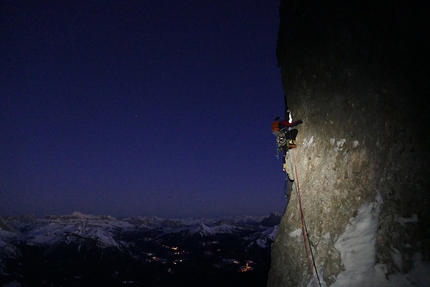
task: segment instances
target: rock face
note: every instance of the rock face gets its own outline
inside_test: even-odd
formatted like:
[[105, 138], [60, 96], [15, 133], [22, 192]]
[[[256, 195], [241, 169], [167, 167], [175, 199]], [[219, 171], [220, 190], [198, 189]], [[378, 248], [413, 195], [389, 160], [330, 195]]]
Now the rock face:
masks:
[[[285, 103], [291, 111], [294, 120], [302, 119], [304, 123], [298, 127], [297, 148], [288, 153], [289, 163], [296, 166], [303, 210], [318, 269], [323, 280], [330, 286], [343, 268], [339, 252], [334, 248], [334, 244], [363, 203], [374, 201], [378, 193], [383, 201], [379, 215], [375, 263], [384, 263], [387, 267], [387, 273], [406, 272], [412, 267], [412, 255], [418, 252], [423, 254], [423, 260], [429, 260], [430, 217], [429, 166], [430, 133], [429, 84], [429, 49], [430, 29], [426, 14], [418, 1], [315, 1], [282, 1], [280, 7], [280, 23], [277, 47], [277, 58], [285, 94]], [[294, 191], [282, 219], [272, 250], [272, 262], [267, 286], [306, 286], [310, 279], [312, 270], [308, 266], [303, 236], [291, 237], [292, 232], [302, 229], [298, 195]], [[410, 218], [417, 216], [418, 221], [402, 225], [397, 218]], [[392, 249], [401, 254], [402, 265], [393, 261]]]

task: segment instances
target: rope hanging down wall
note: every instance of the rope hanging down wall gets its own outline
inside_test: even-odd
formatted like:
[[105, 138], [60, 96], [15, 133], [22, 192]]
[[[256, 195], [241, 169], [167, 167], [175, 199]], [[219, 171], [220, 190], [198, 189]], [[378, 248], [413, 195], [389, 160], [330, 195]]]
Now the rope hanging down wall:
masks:
[[[300, 188], [297, 169], [296, 166], [296, 162], [294, 156], [294, 152], [290, 149], [293, 167], [295, 175], [295, 184], [294, 184], [296, 191], [298, 199], [301, 219], [302, 231], [305, 248], [306, 255], [307, 259], [309, 273], [312, 275], [314, 270], [318, 281], [319, 286], [322, 287], [321, 283], [316, 265], [314, 256], [311, 243], [309, 238], [305, 219], [303, 211], [301, 197]], [[313, 264], [313, 269], [312, 267]]]

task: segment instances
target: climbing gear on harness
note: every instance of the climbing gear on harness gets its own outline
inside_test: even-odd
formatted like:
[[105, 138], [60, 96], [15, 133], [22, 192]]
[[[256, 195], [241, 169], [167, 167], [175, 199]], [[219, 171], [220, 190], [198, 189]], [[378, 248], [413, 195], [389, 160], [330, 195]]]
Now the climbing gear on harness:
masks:
[[276, 135], [276, 140], [278, 148], [280, 148], [286, 144], [287, 144], [288, 140], [286, 136], [285, 129], [286, 128], [279, 130], [277, 136]]
[[287, 136], [286, 128], [283, 128], [277, 132], [276, 139], [277, 146], [279, 152], [282, 148], [282, 147], [288, 144], [288, 149], [292, 149], [297, 147], [298, 146], [294, 143], [293, 139], [288, 139]]

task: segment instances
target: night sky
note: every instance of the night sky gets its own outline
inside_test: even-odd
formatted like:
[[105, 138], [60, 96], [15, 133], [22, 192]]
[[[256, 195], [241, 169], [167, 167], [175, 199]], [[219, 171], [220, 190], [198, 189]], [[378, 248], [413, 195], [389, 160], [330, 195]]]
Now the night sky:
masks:
[[0, 74], [0, 130], [0, 215], [33, 213], [38, 217], [48, 214], [68, 214], [76, 211], [120, 217], [140, 216], [181, 217], [216, 217], [242, 215], [265, 215], [283, 210], [285, 203], [283, 188], [285, 176], [280, 158], [276, 158], [276, 147], [270, 124], [275, 116], [282, 116], [284, 110], [280, 71], [276, 63], [275, 49], [279, 20], [278, 12], [279, 0], [261, 1], [206, 1], [196, 0], [174, 1], [157, 0], [145, 1], [13, 1], [0, 1]]

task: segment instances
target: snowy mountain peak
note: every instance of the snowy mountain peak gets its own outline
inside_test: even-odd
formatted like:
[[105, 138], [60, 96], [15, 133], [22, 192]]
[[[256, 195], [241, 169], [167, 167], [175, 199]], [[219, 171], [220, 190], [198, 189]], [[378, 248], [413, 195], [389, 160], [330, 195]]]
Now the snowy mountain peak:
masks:
[[193, 235], [196, 234], [201, 234], [199, 235], [203, 237], [206, 236], [213, 235], [214, 233], [212, 229], [203, 223], [201, 223], [194, 228], [190, 229], [189, 233]]
[[0, 215], [0, 230], [3, 230], [12, 232], [16, 232], [14, 228], [12, 228]]

